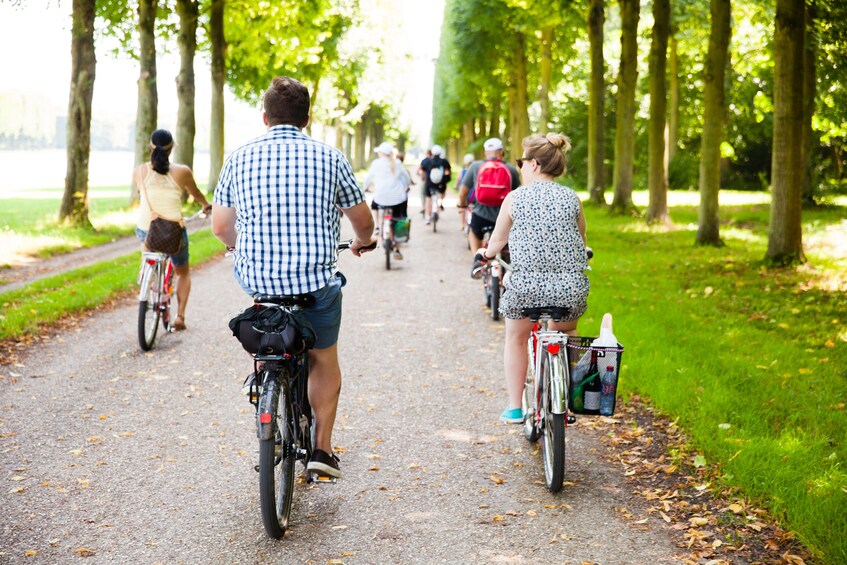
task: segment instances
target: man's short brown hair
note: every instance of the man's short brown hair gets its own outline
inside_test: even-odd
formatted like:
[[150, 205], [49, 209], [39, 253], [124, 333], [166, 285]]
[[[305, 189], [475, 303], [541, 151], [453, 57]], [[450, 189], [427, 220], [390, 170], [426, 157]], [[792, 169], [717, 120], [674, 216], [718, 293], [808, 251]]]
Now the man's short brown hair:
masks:
[[264, 111], [267, 117], [269, 126], [282, 125], [292, 125], [299, 128], [303, 127], [308, 123], [310, 107], [310, 96], [307, 87], [293, 78], [283, 76], [274, 78], [271, 84], [265, 93], [263, 101]]

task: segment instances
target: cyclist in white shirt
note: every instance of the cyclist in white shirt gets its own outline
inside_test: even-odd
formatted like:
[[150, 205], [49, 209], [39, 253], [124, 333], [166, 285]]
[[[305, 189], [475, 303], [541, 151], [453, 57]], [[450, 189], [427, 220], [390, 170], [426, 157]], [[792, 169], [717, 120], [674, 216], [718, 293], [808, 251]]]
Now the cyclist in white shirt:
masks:
[[[390, 207], [392, 211], [392, 218], [397, 219], [407, 217], [408, 192], [411, 181], [410, 176], [400, 160], [394, 157], [394, 148], [389, 142], [383, 142], [374, 150], [378, 157], [372, 162], [364, 183], [365, 192], [374, 187], [374, 195], [371, 207], [374, 211], [374, 219], [377, 234], [380, 230], [379, 217], [379, 209]], [[398, 245], [395, 241], [394, 248], [394, 257], [399, 260], [403, 258]]]

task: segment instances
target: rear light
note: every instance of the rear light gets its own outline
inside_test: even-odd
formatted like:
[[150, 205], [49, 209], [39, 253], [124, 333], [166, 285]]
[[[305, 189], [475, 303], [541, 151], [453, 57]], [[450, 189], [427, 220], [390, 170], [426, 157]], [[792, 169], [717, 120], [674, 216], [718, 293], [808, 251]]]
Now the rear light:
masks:
[[273, 416], [269, 413], [261, 413], [260, 416], [260, 423], [264, 424], [268, 424], [271, 423], [272, 417]]
[[560, 344], [550, 344], [547, 346], [547, 350], [550, 354], [554, 355], [556, 355], [559, 353], [560, 349]]

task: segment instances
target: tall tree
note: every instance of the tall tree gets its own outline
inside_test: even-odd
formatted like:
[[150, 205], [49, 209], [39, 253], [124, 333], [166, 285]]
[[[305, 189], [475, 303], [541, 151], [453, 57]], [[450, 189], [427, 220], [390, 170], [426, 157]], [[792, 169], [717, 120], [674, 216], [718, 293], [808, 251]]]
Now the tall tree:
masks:
[[[147, 160], [149, 153], [149, 142], [151, 133], [157, 128], [157, 116], [158, 100], [155, 39], [155, 28], [157, 0], [139, 0], [138, 7], [139, 59], [139, 77], [137, 83], [138, 95], [137, 99], [135, 149], [135, 164], [139, 164]], [[133, 183], [132, 194], [133, 200], [137, 199], [136, 189]]]
[[528, 93], [526, 55], [526, 39], [523, 33], [518, 31], [515, 38], [513, 50], [512, 70], [509, 83], [509, 113], [510, 121], [509, 136], [511, 151], [511, 156], [515, 158], [522, 154], [521, 142], [530, 132], [528, 110]]
[[223, 165], [224, 151], [224, 89], [226, 81], [226, 42], [224, 32], [224, 22], [225, 0], [211, 0], [209, 23], [209, 33], [211, 57], [211, 104], [210, 127], [210, 149], [209, 190], [213, 190], [217, 183], [218, 176]]
[[634, 210], [632, 199], [634, 157], [635, 143], [635, 91], [637, 84], [637, 32], [640, 4], [639, 0], [619, 0], [621, 16], [621, 52], [618, 82], [615, 145], [614, 180], [615, 191], [612, 207], [612, 212], [624, 214]]
[[786, 265], [804, 260], [801, 225], [803, 174], [802, 144], [803, 136], [803, 71], [805, 26], [805, 0], [777, 0], [774, 39], [774, 111], [772, 177], [772, 197], [768, 243], [766, 259], [773, 264]]
[[819, 39], [816, 32], [817, 20], [817, 8], [815, 0], [811, 0], [806, 6], [806, 31], [803, 66], [803, 156], [802, 160], [803, 180], [803, 204], [808, 205], [815, 204], [814, 192], [813, 155], [816, 145], [820, 144], [816, 138], [813, 126], [813, 117], [815, 113], [817, 94], [817, 46]]
[[678, 147], [679, 133], [680, 103], [680, 90], [678, 41], [676, 37], [676, 31], [672, 23], [670, 32], [669, 43], [668, 68], [668, 88], [669, 92], [668, 109], [668, 158], [669, 162], [674, 159]]
[[603, 31], [605, 18], [604, 7], [604, 0], [589, 0], [588, 22], [591, 64], [588, 109], [588, 155], [587, 170], [588, 188], [591, 202], [605, 206], [604, 142], [605, 70], [603, 51]]
[[544, 133], [548, 132], [550, 116], [550, 102], [549, 98], [553, 59], [552, 52], [554, 35], [552, 26], [545, 26], [541, 31], [540, 82], [538, 92], [538, 99], [540, 108], [540, 112], [538, 128], [539, 132]]
[[174, 158], [176, 162], [181, 163], [193, 168], [194, 150], [194, 142], [196, 131], [195, 108], [195, 80], [194, 61], [196, 49], [196, 35], [198, 23], [199, 5], [199, 0], [176, 0], [176, 8], [179, 18], [179, 29], [177, 38], [180, 56], [180, 69], [176, 79], [178, 106]]
[[658, 222], [667, 223], [669, 219], [667, 200], [668, 179], [667, 104], [666, 72], [667, 62], [667, 51], [670, 22], [670, 0], [653, 0], [653, 27], [649, 65], [650, 114], [648, 126], [648, 178], [649, 200], [646, 218], [648, 223]]
[[722, 246], [719, 230], [719, 203], [721, 147], [725, 115], [725, 73], [728, 61], [728, 47], [731, 35], [730, 21], [731, 11], [730, 0], [711, 0], [711, 30], [707, 60], [703, 71], [704, 89], [704, 107], [699, 176], [699, 185], [700, 199], [696, 244]]
[[67, 123], [67, 168], [65, 180], [64, 194], [59, 214], [59, 220], [72, 225], [90, 227], [91, 225], [88, 215], [88, 188], [91, 117], [96, 65], [94, 38], [95, 0], [73, 0], [71, 57], [72, 63]]

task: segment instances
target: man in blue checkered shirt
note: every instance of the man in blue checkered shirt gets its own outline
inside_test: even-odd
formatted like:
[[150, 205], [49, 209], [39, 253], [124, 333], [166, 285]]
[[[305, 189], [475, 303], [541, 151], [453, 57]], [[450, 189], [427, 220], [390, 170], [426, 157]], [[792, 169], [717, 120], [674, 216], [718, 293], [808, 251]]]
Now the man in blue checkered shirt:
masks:
[[252, 296], [256, 293], [278, 295], [312, 294], [317, 300], [315, 305], [305, 310], [317, 333], [317, 341], [310, 353], [309, 397], [315, 417], [315, 451], [307, 467], [309, 471], [335, 478], [341, 475], [331, 441], [341, 385], [341, 374], [337, 351], [337, 341], [341, 318], [343, 276], [336, 269], [341, 210], [351, 223], [355, 234], [351, 250], [358, 257], [373, 241], [373, 218], [349, 163], [340, 151], [310, 138], [301, 131], [309, 122], [310, 100], [308, 89], [301, 83], [289, 77], [276, 77], [265, 94], [263, 119], [269, 130], [266, 134], [247, 143], [233, 152], [223, 166], [215, 192], [212, 225], [213, 233], [226, 245], [234, 249], [234, 274], [241, 287]]

